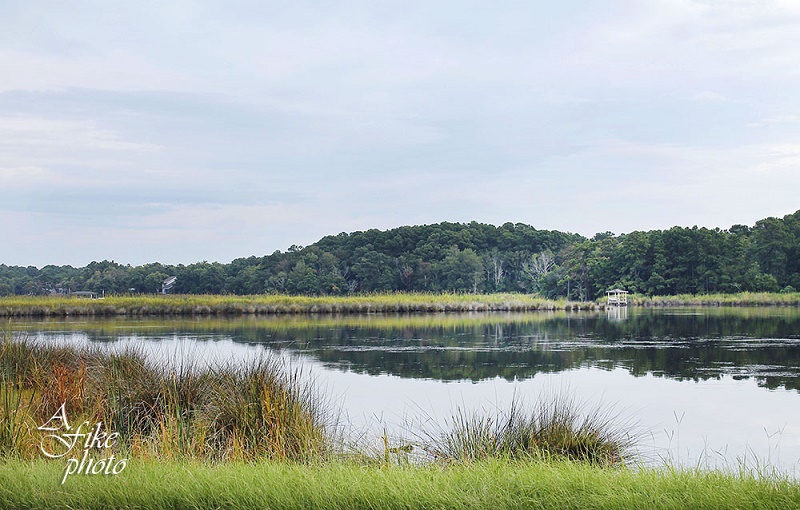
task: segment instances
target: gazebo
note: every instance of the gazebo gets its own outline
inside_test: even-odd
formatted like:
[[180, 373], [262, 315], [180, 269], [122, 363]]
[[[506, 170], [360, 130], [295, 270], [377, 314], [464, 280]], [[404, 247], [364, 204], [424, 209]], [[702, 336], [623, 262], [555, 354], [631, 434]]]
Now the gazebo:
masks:
[[176, 276], [171, 276], [167, 278], [162, 282], [162, 287], [161, 294], [168, 294], [172, 290], [175, 285], [177, 278]]
[[628, 291], [623, 290], [618, 288], [616, 289], [608, 290], [607, 293], [608, 299], [607, 304], [610, 306], [627, 306], [627, 299]]

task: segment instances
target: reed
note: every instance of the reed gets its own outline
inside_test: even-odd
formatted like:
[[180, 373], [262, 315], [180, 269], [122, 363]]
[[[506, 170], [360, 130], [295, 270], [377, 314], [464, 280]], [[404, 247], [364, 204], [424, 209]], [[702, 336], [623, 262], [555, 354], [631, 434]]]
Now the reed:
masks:
[[[546, 299], [536, 295], [508, 293], [483, 295], [451, 293], [385, 293], [348, 296], [251, 295], [247, 296], [219, 295], [165, 295], [110, 296], [103, 299], [89, 299], [70, 297], [32, 296], [12, 296], [0, 298], [0, 317], [61, 317], [82, 316], [94, 317], [134, 316], [138, 317], [183, 315], [194, 316], [262, 315], [410, 313], [427, 312], [502, 312], [597, 310], [604, 308], [605, 300], [578, 302]], [[744, 293], [726, 294], [659, 296], [629, 295], [629, 305], [637, 306], [800, 306], [800, 293]]]
[[242, 366], [216, 364], [204, 368], [190, 364], [177, 367], [156, 366], [135, 350], [105, 353], [97, 349], [42, 345], [23, 339], [6, 338], [0, 351], [0, 366], [2, 370], [0, 448], [5, 457], [31, 458], [37, 455], [38, 439], [36, 427], [54, 415], [62, 404], [73, 422], [104, 423], [107, 429], [119, 434], [119, 448], [141, 458], [231, 460], [266, 458], [305, 461], [322, 458], [330, 449], [326, 410], [299, 371], [286, 366], [281, 360], [266, 357], [256, 358]]
[[26, 391], [24, 378], [25, 366], [29, 361], [22, 346], [12, 341], [10, 330], [3, 330], [0, 346], [0, 457], [18, 457], [25, 448], [26, 437], [30, 435], [32, 421], [26, 410], [31, 407], [34, 394], [30, 389]]
[[593, 302], [580, 303], [563, 300], [549, 300], [534, 295], [518, 294], [494, 294], [482, 295], [447, 293], [392, 293], [340, 297], [328, 296], [253, 295], [249, 296], [216, 295], [114, 296], [94, 300], [70, 297], [13, 296], [0, 298], [0, 317], [124, 316], [173, 315], [201, 315], [342, 314], [435, 312], [529, 311], [548, 310], [582, 310], [597, 309], [598, 304]]
[[323, 458], [326, 452], [324, 429], [319, 420], [322, 406], [309, 387], [303, 387], [301, 370], [283, 370], [281, 362], [273, 358], [258, 358], [247, 363], [241, 367], [229, 365], [214, 375], [209, 383], [215, 390], [209, 393], [207, 404], [202, 410], [203, 417], [210, 425], [211, 434], [209, 440], [213, 450], [222, 453], [233, 452], [232, 457], [253, 460], [259, 458], [282, 460], [301, 460], [315, 458]]
[[493, 458], [519, 460], [562, 459], [606, 466], [616, 466], [634, 460], [633, 448], [637, 442], [631, 424], [619, 424], [610, 409], [595, 408], [589, 409], [575, 401], [574, 397], [564, 392], [544, 394], [528, 409], [518, 398], [512, 402], [507, 412], [498, 411], [493, 417], [482, 412], [466, 413], [462, 409], [452, 416], [447, 429], [426, 433], [423, 437], [421, 448], [437, 461], [454, 462], [475, 462]]
[[668, 296], [656, 296], [634, 295], [629, 298], [629, 304], [642, 307], [678, 307], [687, 306], [710, 307], [734, 307], [771, 306], [800, 306], [800, 293], [794, 292], [786, 293], [742, 292], [733, 294], [704, 294], [692, 295], [688, 294]]
[[[25, 338], [4, 340], [0, 363], [3, 368], [4, 430], [1, 437], [6, 452], [22, 458], [34, 458], [37, 444], [34, 424], [46, 421], [63, 405], [74, 421], [104, 422], [106, 428], [119, 434], [120, 448], [140, 458], [166, 459], [203, 459], [217, 461], [266, 459], [296, 461], [320, 460], [340, 451], [328, 409], [299, 368], [292, 368], [282, 358], [258, 357], [239, 365], [216, 363], [203, 368], [191, 362], [155, 365], [136, 349], [104, 352], [96, 348], [37, 344]], [[613, 426], [611, 418], [598, 411], [586, 413], [569, 398], [556, 396], [542, 399], [528, 412], [516, 400], [508, 413], [489, 416], [457, 414], [450, 430], [428, 435], [420, 446], [429, 458], [440, 461], [475, 461], [493, 457], [530, 458], [557, 457], [608, 465], [624, 462], [632, 439]], [[21, 395], [27, 394], [31, 400], [23, 404]], [[383, 454], [390, 455], [388, 443]]]
[[30, 418], [24, 414], [23, 410], [26, 406], [23, 402], [23, 395], [13, 383], [9, 384], [4, 378], [0, 383], [4, 386], [0, 392], [0, 457], [7, 458], [19, 457], [21, 452], [25, 449], [25, 437], [30, 434], [32, 424]]

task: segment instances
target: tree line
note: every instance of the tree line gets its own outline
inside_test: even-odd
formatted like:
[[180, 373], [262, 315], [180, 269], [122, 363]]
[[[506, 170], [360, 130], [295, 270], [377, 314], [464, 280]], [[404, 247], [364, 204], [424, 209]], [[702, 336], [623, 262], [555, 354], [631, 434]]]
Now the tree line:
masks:
[[513, 292], [537, 293], [549, 298], [596, 299], [609, 288], [620, 287], [633, 292], [654, 295], [729, 293], [744, 291], [792, 291], [800, 287], [800, 210], [783, 218], [763, 218], [753, 226], [735, 225], [728, 229], [674, 227], [667, 230], [637, 231], [619, 236], [607, 231], [589, 238], [576, 234], [535, 228], [522, 223], [507, 223], [498, 227], [476, 222], [406, 226], [384, 231], [374, 229], [328, 236], [307, 247], [296, 246], [261, 257], [238, 258], [227, 264], [212, 262], [172, 265], [154, 263], [137, 266], [124, 265], [111, 261], [93, 262], [82, 268], [48, 265], [41, 268], [0, 265], [0, 295], [40, 295], [87, 291], [109, 294], [160, 292], [163, 280], [170, 276], [178, 277], [172, 292], [192, 294], [249, 294], [272, 293], [327, 295], [398, 291]]

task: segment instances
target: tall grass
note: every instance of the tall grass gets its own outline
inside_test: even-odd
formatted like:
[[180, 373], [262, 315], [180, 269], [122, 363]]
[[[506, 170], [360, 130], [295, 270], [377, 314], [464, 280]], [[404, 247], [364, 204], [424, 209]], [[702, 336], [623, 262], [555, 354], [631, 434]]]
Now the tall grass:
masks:
[[242, 296], [220, 295], [187, 295], [113, 296], [95, 300], [70, 297], [47, 297], [13, 296], [0, 298], [0, 317], [92, 316], [203, 315], [275, 314], [390, 313], [431, 312], [563, 310], [597, 309], [598, 304], [593, 302], [580, 303], [563, 300], [549, 300], [537, 296], [522, 294], [494, 294], [482, 295], [447, 293], [392, 293], [351, 296], [319, 296], [260, 295]]
[[[36, 458], [39, 435], [35, 425], [46, 422], [63, 405], [72, 422], [105, 423], [105, 428], [118, 434], [121, 448], [135, 457], [170, 460], [201, 459], [216, 461], [266, 459], [296, 461], [320, 460], [341, 452], [329, 410], [299, 368], [290, 368], [282, 358], [259, 357], [239, 365], [231, 363], [200, 367], [191, 362], [156, 365], [135, 349], [103, 351], [98, 348], [40, 344], [24, 338], [7, 338], [0, 353], [0, 365], [3, 369], [2, 410], [4, 422], [0, 437], [6, 456]], [[496, 457], [537, 459], [555, 457], [608, 465], [619, 464], [627, 458], [632, 438], [613, 424], [609, 416], [598, 411], [586, 412], [566, 396], [542, 399], [528, 412], [515, 400], [509, 412], [492, 417], [460, 414], [453, 417], [450, 429], [427, 435], [419, 446], [429, 459], [448, 462], [476, 461]], [[407, 458], [406, 444], [390, 448], [387, 442], [383, 455]], [[29, 401], [23, 402], [22, 395], [29, 395]]]
[[656, 296], [634, 295], [629, 297], [629, 302], [632, 306], [649, 307], [701, 306], [723, 306], [727, 307], [738, 306], [800, 306], [800, 293], [741, 292], [733, 294], [701, 294], [695, 295], [687, 294], [668, 296]]
[[[111, 296], [101, 299], [87, 299], [71, 297], [11, 296], [0, 298], [0, 317], [140, 316], [189, 315], [261, 315], [284, 314], [355, 314], [378, 313], [522, 311], [597, 310], [605, 307], [605, 299], [577, 303], [563, 299], [553, 300], [534, 295], [513, 293], [484, 294], [436, 293], [384, 293], [349, 296], [229, 295], [165, 295]], [[631, 306], [800, 306], [800, 293], [744, 293], [734, 294], [659, 296], [630, 295], [629, 302]]]
[[25, 439], [30, 433], [32, 421], [26, 410], [32, 407], [34, 392], [26, 387], [25, 374], [29, 371], [28, 366], [32, 360], [26, 355], [25, 348], [13, 341], [10, 326], [0, 332], [0, 350], [0, 457], [16, 457], [24, 447]]
[[227, 366], [213, 382], [217, 391], [210, 393], [203, 413], [210, 424], [211, 436], [208, 443], [213, 450], [222, 452], [229, 448], [233, 448], [233, 458], [293, 460], [312, 458], [323, 458], [325, 451], [325, 435], [318, 418], [322, 405], [308, 387], [303, 389], [300, 371], [285, 372], [274, 358], [261, 358], [242, 367]]
[[153, 365], [137, 350], [106, 353], [98, 349], [43, 345], [21, 338], [7, 339], [0, 351], [0, 365], [2, 369], [0, 445], [5, 455], [26, 458], [36, 457], [39, 438], [35, 428], [54, 415], [63, 403], [71, 422], [105, 423], [106, 429], [119, 434], [120, 448], [140, 458], [231, 460], [266, 458], [305, 461], [323, 458], [330, 449], [327, 411], [298, 370], [289, 368], [282, 360], [265, 357], [251, 359], [240, 366], [218, 364], [201, 368], [191, 364], [174, 367]]
[[617, 418], [609, 409], [598, 408], [589, 409], [575, 401], [573, 397], [563, 392], [543, 394], [532, 407], [526, 408], [523, 402], [515, 398], [506, 412], [498, 410], [494, 416], [479, 412], [467, 413], [460, 409], [450, 418], [448, 426], [442, 430], [428, 431], [423, 436], [422, 449], [437, 461], [456, 462], [474, 462], [493, 458], [523, 460], [562, 459], [606, 466], [621, 465], [634, 458], [633, 449], [636, 443], [636, 437], [630, 424], [617, 423]]
[[[106, 508], [110, 507], [169, 508], [521, 508], [800, 508], [800, 484], [774, 474], [631, 469], [630, 459], [634, 436], [607, 411], [585, 408], [564, 394], [548, 394], [529, 408], [514, 400], [509, 410], [489, 417], [457, 412], [448, 426], [416, 442], [435, 462], [420, 464], [401, 462], [402, 468], [388, 468], [394, 462], [335, 462], [333, 432], [324, 405], [300, 371], [274, 358], [256, 358], [242, 365], [154, 365], [137, 350], [106, 352], [96, 349], [43, 345], [6, 332], [0, 351], [2, 423], [0, 430], [0, 508]], [[120, 446], [132, 460], [119, 476], [73, 476], [62, 486], [64, 463], [38, 460], [36, 427], [64, 401], [73, 420], [104, 421], [110, 430], [121, 433]], [[406, 444], [391, 447], [387, 438], [383, 453], [400, 457], [407, 452]]]

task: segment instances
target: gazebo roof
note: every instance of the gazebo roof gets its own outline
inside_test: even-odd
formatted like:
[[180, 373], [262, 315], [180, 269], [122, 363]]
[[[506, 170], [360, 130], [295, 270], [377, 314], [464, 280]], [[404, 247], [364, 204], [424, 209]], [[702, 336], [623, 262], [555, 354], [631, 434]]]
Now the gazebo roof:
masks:
[[611, 289], [613, 290], [608, 290], [607, 293], [611, 293], [626, 294], [629, 292], [621, 289]]

